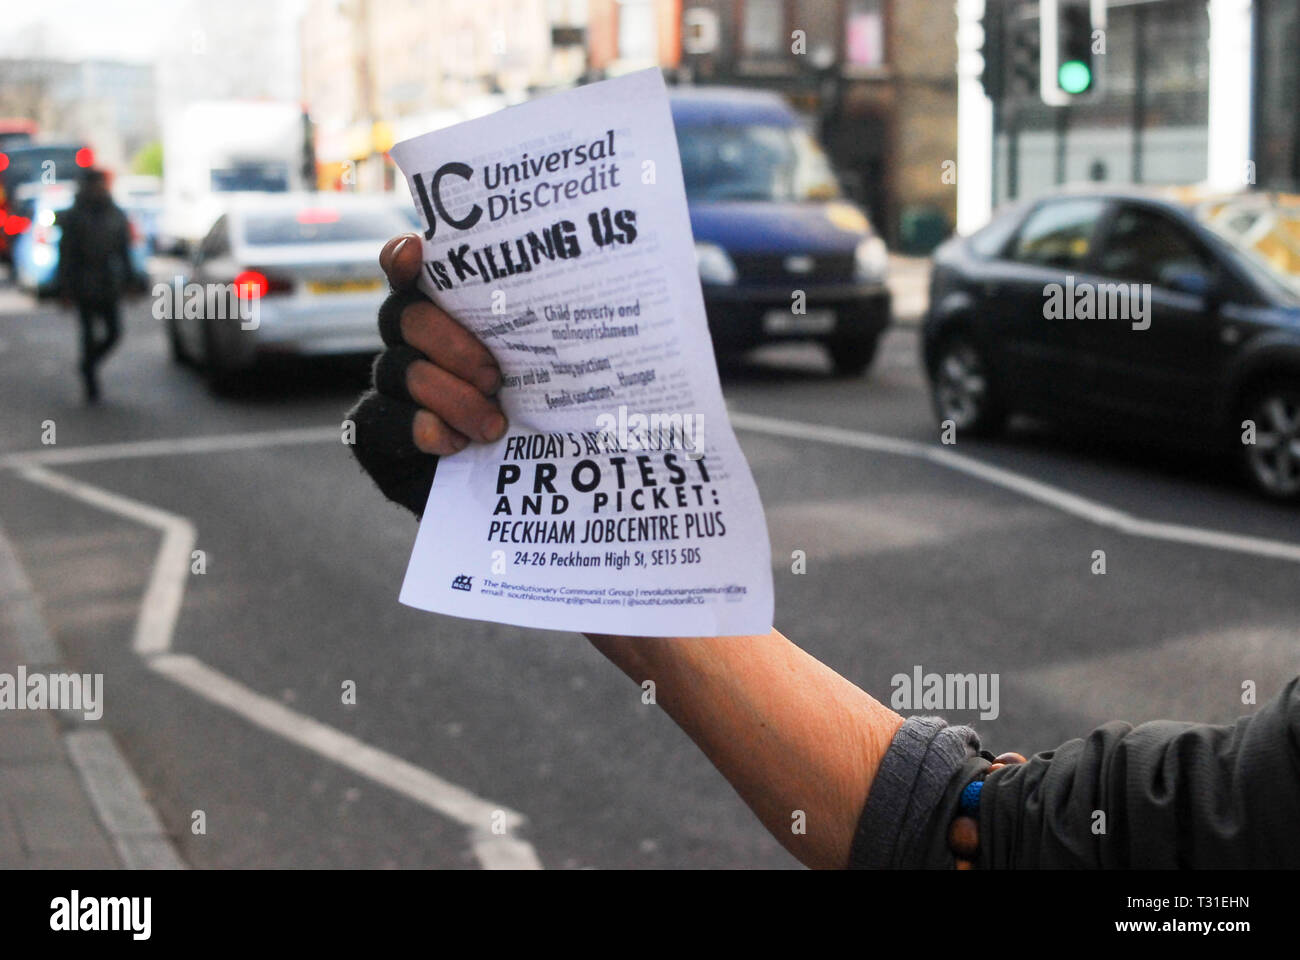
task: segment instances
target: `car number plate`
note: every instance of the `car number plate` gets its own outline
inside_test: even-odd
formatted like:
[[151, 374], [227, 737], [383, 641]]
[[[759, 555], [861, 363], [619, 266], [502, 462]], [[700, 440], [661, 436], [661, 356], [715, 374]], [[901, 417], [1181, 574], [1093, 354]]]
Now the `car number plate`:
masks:
[[324, 294], [372, 291], [380, 288], [382, 282], [378, 279], [367, 279], [365, 280], [335, 281], [310, 281], [307, 285], [308, 291], [313, 294]]
[[763, 331], [770, 334], [801, 333], [826, 333], [834, 330], [836, 322], [835, 311], [827, 309], [816, 309], [800, 314], [787, 310], [770, 310], [763, 316]]

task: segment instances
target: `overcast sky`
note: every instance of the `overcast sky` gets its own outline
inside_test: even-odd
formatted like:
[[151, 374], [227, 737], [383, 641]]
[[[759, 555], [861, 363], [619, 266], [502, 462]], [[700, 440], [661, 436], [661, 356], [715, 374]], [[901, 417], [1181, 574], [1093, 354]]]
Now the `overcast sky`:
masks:
[[[109, 59], [141, 62], [155, 60], [163, 42], [168, 36], [168, 25], [176, 19], [181, 0], [13, 0], [0, 0], [0, 21], [5, 25], [0, 37], [0, 56], [49, 56], [61, 59]], [[220, 7], [222, 0], [197, 0]], [[44, 49], [32, 49], [39, 36]], [[305, 0], [293, 0], [294, 6], [301, 6]]]

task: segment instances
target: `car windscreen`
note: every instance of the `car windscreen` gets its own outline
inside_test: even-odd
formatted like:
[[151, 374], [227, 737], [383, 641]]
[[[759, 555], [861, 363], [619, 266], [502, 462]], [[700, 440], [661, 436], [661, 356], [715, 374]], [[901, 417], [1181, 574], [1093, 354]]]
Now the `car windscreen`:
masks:
[[1213, 217], [1201, 216], [1202, 222], [1222, 244], [1222, 252], [1267, 295], [1290, 305], [1300, 304], [1300, 278], [1278, 268], [1246, 241], [1255, 225], [1255, 213], [1246, 211], [1236, 215]]
[[211, 189], [215, 192], [287, 192], [289, 188], [289, 170], [288, 163], [283, 161], [249, 161], [226, 164], [220, 167], [213, 167], [211, 171]]
[[316, 243], [338, 243], [364, 241], [384, 241], [398, 234], [410, 232], [410, 223], [397, 208], [382, 208], [350, 210], [324, 207], [317, 209], [305, 208], [280, 212], [249, 213], [244, 220], [244, 241], [252, 246]]
[[678, 125], [677, 133], [688, 200], [695, 202], [763, 201], [812, 201], [834, 199], [840, 197], [840, 190], [825, 152], [810, 135], [799, 127], [770, 124], [691, 124]]
[[20, 184], [42, 181], [49, 182], [51, 176], [57, 180], [76, 181], [82, 170], [76, 163], [77, 147], [49, 147], [16, 150], [8, 153], [9, 163], [1, 175], [7, 193], [12, 194]]

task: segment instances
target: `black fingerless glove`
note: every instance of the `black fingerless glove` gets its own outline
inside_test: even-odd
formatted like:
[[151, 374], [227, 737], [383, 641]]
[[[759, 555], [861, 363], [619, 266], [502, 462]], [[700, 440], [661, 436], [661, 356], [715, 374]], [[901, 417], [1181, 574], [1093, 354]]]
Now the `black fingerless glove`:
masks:
[[425, 298], [418, 292], [394, 291], [379, 309], [379, 330], [387, 349], [377, 357], [372, 370], [372, 387], [363, 394], [347, 415], [355, 426], [353, 453], [362, 467], [388, 499], [405, 507], [418, 517], [422, 515], [435, 474], [438, 457], [420, 451], [414, 444], [412, 432], [414, 418], [418, 408], [413, 402], [406, 387], [406, 371], [409, 364], [422, 356], [402, 340], [399, 319], [405, 306]]

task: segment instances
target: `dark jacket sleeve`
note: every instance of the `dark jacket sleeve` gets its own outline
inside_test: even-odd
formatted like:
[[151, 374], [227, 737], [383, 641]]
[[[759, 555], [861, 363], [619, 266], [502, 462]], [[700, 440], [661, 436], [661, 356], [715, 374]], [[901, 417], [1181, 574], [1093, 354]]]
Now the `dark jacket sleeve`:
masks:
[[75, 209], [69, 208], [57, 213], [57, 222], [60, 228], [59, 255], [56, 275], [58, 288], [61, 295], [69, 297], [74, 296], [73, 281], [74, 274], [79, 267], [79, 250], [77, 244], [78, 233], [77, 216]]
[[118, 214], [117, 239], [116, 250], [120, 260], [122, 287], [127, 290], [132, 290], [138, 285], [134, 265], [131, 259], [131, 252], [130, 223], [128, 215], [119, 209]]
[[1104, 724], [1089, 735], [988, 774], [990, 757], [971, 728], [949, 727], [939, 718], [909, 718], [898, 731], [877, 772], [853, 842], [849, 866], [873, 868], [951, 868], [955, 859], [947, 848], [947, 832], [966, 784], [981, 779], [979, 868], [1300, 868], [1300, 677], [1251, 715], [1224, 726], [1158, 720], [1135, 727], [1118, 721]]
[[1136, 868], [1221, 868], [1300, 867], [1300, 677], [1251, 715], [1225, 727], [1159, 720], [1135, 727], [1119, 722], [1106, 723], [1084, 738], [1069, 741], [1054, 751], [1036, 755], [1025, 764], [1005, 767], [989, 776], [981, 793], [979, 867]]
[[961, 790], [972, 780], [981, 778], [990, 765], [986, 755], [981, 755], [979, 738], [973, 729], [963, 726], [951, 727], [938, 717], [909, 717], [898, 730], [877, 771], [852, 844], [848, 866], [853, 869], [953, 868], [954, 856], [947, 848], [947, 827], [957, 809]]

